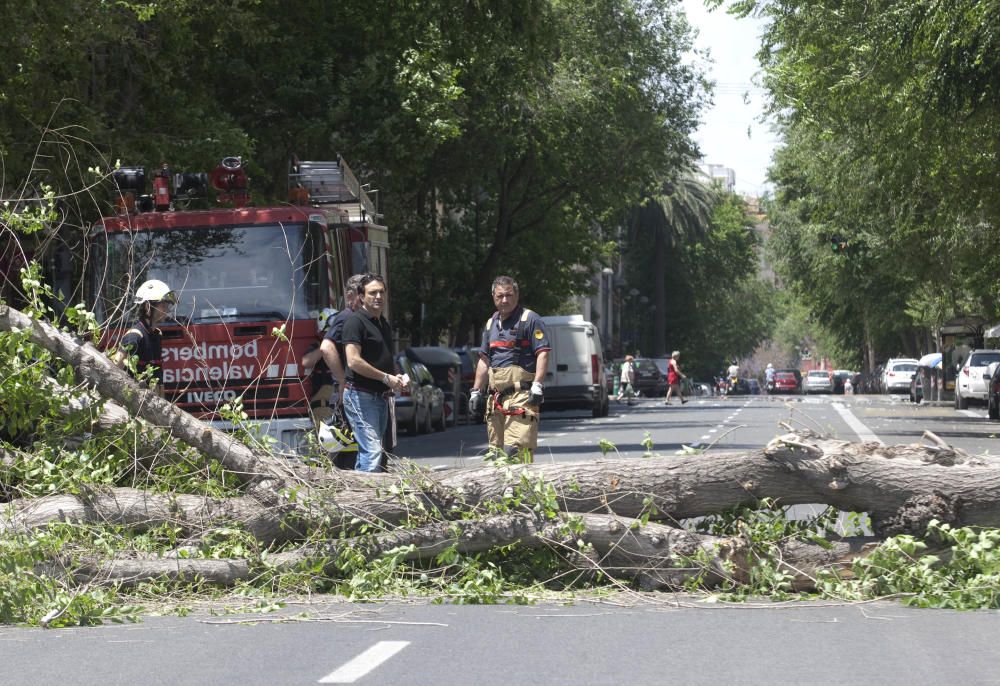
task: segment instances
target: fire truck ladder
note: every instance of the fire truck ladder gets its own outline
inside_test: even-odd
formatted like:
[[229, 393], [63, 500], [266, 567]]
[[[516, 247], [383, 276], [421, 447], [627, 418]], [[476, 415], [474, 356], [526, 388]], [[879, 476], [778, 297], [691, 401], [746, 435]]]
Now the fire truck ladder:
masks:
[[311, 201], [317, 204], [335, 204], [347, 210], [351, 221], [377, 221], [382, 217], [368, 193], [367, 184], [361, 185], [343, 157], [339, 155], [336, 161], [301, 161], [293, 157], [289, 174], [289, 186], [302, 188], [308, 191]]

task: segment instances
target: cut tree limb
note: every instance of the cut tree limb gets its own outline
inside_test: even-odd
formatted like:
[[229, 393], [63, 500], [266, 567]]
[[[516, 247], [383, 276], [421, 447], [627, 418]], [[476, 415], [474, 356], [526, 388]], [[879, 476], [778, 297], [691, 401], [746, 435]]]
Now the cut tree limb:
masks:
[[[272, 571], [288, 572], [311, 560], [325, 560], [324, 574], [337, 575], [340, 557], [347, 550], [370, 561], [397, 551], [403, 560], [433, 563], [438, 555], [450, 549], [465, 556], [516, 543], [534, 549], [552, 548], [568, 560], [588, 559], [586, 571], [600, 571], [612, 577], [636, 580], [644, 590], [679, 589], [694, 578], [709, 588], [726, 579], [746, 581], [755, 562], [740, 539], [709, 536], [654, 523], [643, 525], [637, 520], [606, 515], [560, 516], [553, 520], [540, 520], [528, 514], [501, 514], [474, 520], [436, 523], [414, 529], [400, 530], [368, 538], [339, 540], [269, 555], [265, 563]], [[190, 580], [196, 575], [211, 584], [228, 585], [247, 578], [254, 571], [242, 560], [126, 558], [109, 560], [89, 559], [71, 572], [79, 582], [133, 584], [159, 578]], [[876, 543], [867, 538], [832, 542], [828, 547], [798, 541], [781, 547], [779, 569], [794, 575], [794, 586], [800, 590], [812, 589], [821, 570], [847, 572], [853, 560], [869, 553]], [[584, 558], [576, 553], [589, 546], [595, 555]]]

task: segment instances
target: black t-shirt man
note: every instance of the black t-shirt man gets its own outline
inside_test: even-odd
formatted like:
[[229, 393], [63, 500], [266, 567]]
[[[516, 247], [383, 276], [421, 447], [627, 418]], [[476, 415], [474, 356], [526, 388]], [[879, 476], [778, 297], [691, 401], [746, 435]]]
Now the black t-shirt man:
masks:
[[[343, 326], [342, 341], [344, 345], [352, 343], [360, 346], [362, 359], [378, 370], [391, 375], [395, 373], [391, 346], [392, 342], [391, 326], [383, 316], [372, 317], [361, 309], [347, 316]], [[381, 381], [368, 378], [357, 373], [348, 366], [345, 372], [345, 383], [360, 390], [376, 393], [383, 393], [389, 390], [388, 386]]]
[[342, 365], [346, 366], [346, 357], [343, 339], [343, 332], [346, 321], [355, 311], [345, 307], [338, 312], [334, 317], [324, 338], [332, 341], [336, 347], [338, 355]]

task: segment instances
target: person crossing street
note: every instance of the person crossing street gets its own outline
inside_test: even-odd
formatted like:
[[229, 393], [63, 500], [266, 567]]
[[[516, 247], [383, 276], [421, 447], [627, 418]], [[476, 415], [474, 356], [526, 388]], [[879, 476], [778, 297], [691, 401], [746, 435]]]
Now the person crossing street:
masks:
[[620, 378], [619, 393], [616, 400], [620, 401], [625, 398], [628, 405], [632, 405], [635, 394], [636, 374], [634, 356], [630, 355], [626, 355], [622, 364], [620, 374]]
[[680, 352], [675, 350], [672, 354], [668, 364], [668, 390], [665, 399], [665, 405], [670, 405], [670, 398], [675, 393], [680, 400], [682, 405], [688, 401], [683, 397], [681, 381], [686, 377], [680, 370], [678, 361], [680, 356]]

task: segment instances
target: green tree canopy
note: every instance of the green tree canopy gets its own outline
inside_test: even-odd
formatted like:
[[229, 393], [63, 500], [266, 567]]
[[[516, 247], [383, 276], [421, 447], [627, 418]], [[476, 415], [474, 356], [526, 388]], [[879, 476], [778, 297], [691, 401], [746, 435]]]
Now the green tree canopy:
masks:
[[[396, 323], [416, 338], [433, 339], [446, 331], [467, 331], [488, 313], [488, 285], [498, 271], [516, 275], [534, 306], [544, 310], [583, 290], [605, 247], [593, 228], [624, 213], [661, 174], [692, 154], [691, 134], [706, 95], [702, 77], [683, 57], [690, 46], [689, 28], [675, 0], [581, 3], [562, 0], [516, 0], [505, 4], [432, 2], [404, 4], [251, 1], [247, 2], [59, 3], [41, 0], [4, 10], [10, 39], [0, 50], [0, 147], [5, 163], [4, 195], [9, 197], [26, 183], [55, 182], [62, 195], [92, 182], [85, 169], [123, 163], [203, 172], [224, 155], [244, 155], [258, 199], [283, 196], [289, 156], [323, 159], [342, 153], [376, 189], [394, 245], [391, 265]], [[86, 196], [71, 215], [92, 218], [95, 202]]]
[[[937, 326], [952, 316], [970, 314], [998, 316], [997, 291], [995, 245], [1000, 208], [995, 190], [1000, 120], [998, 113], [1000, 6], [994, 1], [966, 1], [944, 4], [924, 0], [847, 4], [822, 0], [763, 0], [730, 4], [733, 12], [756, 12], [769, 20], [759, 55], [772, 100], [771, 111], [779, 122], [787, 146], [778, 155], [772, 176], [777, 188], [772, 220], [775, 226], [777, 271], [842, 341], [864, 339], [867, 364], [902, 350], [914, 354], [931, 345], [914, 331]], [[823, 247], [834, 234], [853, 247], [843, 256], [833, 256]]]

